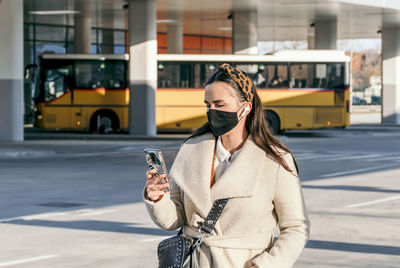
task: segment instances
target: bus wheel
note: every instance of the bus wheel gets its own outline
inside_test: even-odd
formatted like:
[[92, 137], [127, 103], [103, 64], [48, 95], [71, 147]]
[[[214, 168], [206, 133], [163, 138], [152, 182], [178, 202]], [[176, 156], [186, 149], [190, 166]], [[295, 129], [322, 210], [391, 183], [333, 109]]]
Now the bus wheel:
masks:
[[274, 112], [270, 111], [265, 111], [265, 115], [267, 122], [268, 126], [270, 130], [273, 135], [276, 135], [280, 133], [280, 121], [278, 117]]
[[98, 123], [98, 132], [100, 133], [104, 133], [104, 134], [108, 133], [113, 132], [112, 124], [112, 120], [107, 116], [100, 117], [100, 115], [99, 114], [99, 119], [97, 120], [101, 121]]
[[105, 112], [101, 113], [97, 113], [92, 116], [91, 123], [90, 132], [95, 133], [99, 133], [104, 134], [116, 132], [119, 127], [118, 123], [118, 119], [116, 115], [112, 112]]

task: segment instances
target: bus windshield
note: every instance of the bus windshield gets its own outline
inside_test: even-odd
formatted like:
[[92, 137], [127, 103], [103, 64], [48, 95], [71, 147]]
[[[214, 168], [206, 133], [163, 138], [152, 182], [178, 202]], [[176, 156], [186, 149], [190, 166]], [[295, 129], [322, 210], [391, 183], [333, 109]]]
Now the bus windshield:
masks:
[[52, 64], [48, 66], [50, 68], [43, 68], [42, 71], [43, 76], [42, 79], [42, 87], [43, 91], [41, 95], [40, 95], [42, 99], [46, 102], [50, 101], [57, 98], [61, 96], [70, 90], [69, 85], [70, 87], [72, 73], [73, 71], [73, 67], [72, 63], [67, 61], [68, 62], [64, 62], [57, 64]]
[[64, 61], [48, 60], [44, 60], [41, 67], [41, 78], [42, 82], [41, 91], [38, 100], [48, 102], [53, 100], [63, 95], [73, 89], [94, 89], [98, 88], [115, 89], [124, 89], [127, 87], [126, 74], [126, 63], [122, 60], [109, 60], [105, 61], [93, 60], [68, 60]]

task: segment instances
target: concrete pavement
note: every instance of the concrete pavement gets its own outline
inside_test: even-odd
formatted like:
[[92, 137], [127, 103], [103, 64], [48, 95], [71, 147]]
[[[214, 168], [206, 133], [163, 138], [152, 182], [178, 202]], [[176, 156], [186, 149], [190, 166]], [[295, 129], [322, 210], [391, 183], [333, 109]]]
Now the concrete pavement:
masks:
[[[142, 203], [141, 194], [144, 183], [145, 162], [142, 148], [149, 146], [162, 148], [169, 169], [179, 147], [179, 139], [128, 140], [34, 139], [21, 143], [0, 143], [0, 235], [5, 244], [0, 250], [0, 267], [156, 267], [156, 246], [160, 240], [175, 233], [161, 230], [151, 221]], [[292, 131], [278, 137], [294, 154], [299, 166], [303, 189], [312, 224], [311, 239], [294, 267], [400, 267], [400, 235], [398, 231], [400, 196], [400, 127], [378, 128], [359, 127], [341, 130]]]

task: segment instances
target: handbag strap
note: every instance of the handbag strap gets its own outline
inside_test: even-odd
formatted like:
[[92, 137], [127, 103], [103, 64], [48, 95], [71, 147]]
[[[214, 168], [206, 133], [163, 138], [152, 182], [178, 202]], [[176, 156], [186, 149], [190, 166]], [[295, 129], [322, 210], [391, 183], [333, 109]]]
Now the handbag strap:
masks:
[[[220, 199], [216, 200], [213, 204], [213, 206], [207, 216], [201, 227], [199, 228], [200, 232], [203, 232], [209, 235], [211, 234], [213, 229], [223, 210], [228, 200], [228, 198], [224, 198], [226, 199]], [[178, 235], [181, 235], [183, 232], [183, 227], [179, 230]]]
[[[214, 202], [212, 207], [207, 216], [203, 224], [200, 228], [199, 230], [209, 235], [211, 234], [214, 227], [226, 204], [228, 200], [227, 198], [223, 199], [219, 199]], [[217, 145], [217, 138], [216, 137], [215, 142], [214, 150], [213, 154], [212, 165], [211, 179], [210, 188], [212, 187], [215, 182], [215, 174], [214, 167], [215, 157]]]
[[224, 208], [228, 200], [228, 198], [224, 198], [226, 199], [219, 199], [214, 202], [212, 207], [201, 227], [199, 228], [200, 236], [193, 245], [189, 253], [191, 255], [195, 248], [201, 244], [202, 244], [203, 240], [205, 236], [210, 236], [214, 227]]
[[214, 202], [212, 207], [205, 220], [199, 230], [209, 235], [211, 234], [213, 229], [221, 214], [228, 200], [228, 198], [223, 198], [225, 199], [219, 199]]

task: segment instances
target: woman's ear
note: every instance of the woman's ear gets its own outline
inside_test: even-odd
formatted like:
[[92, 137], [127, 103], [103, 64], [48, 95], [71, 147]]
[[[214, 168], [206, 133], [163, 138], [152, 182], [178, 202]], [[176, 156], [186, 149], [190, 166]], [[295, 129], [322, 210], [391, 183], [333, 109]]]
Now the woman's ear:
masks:
[[248, 109], [248, 112], [249, 114], [252, 109], [252, 103], [251, 102], [247, 102], [247, 104], [246, 108]]

